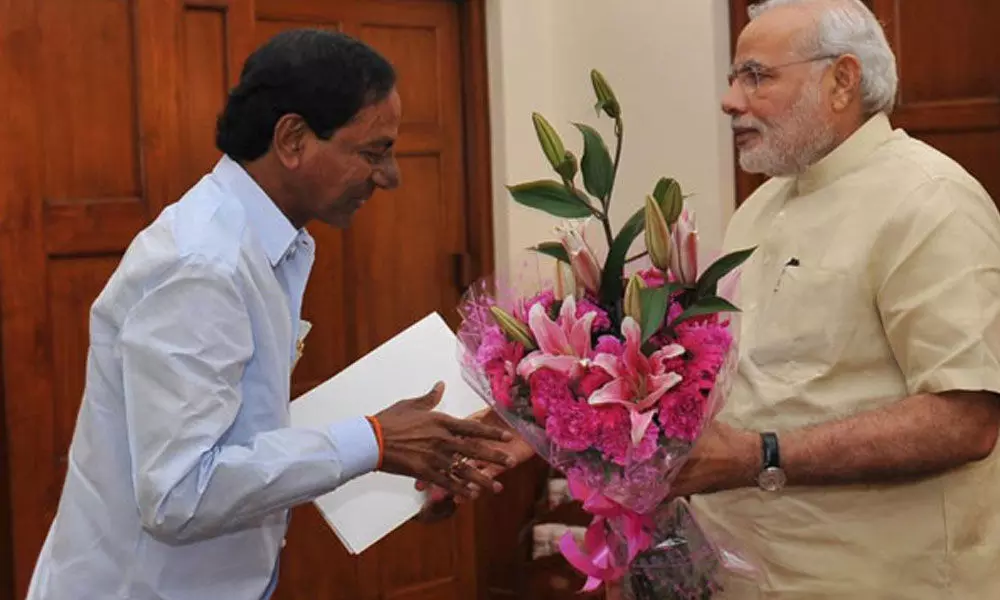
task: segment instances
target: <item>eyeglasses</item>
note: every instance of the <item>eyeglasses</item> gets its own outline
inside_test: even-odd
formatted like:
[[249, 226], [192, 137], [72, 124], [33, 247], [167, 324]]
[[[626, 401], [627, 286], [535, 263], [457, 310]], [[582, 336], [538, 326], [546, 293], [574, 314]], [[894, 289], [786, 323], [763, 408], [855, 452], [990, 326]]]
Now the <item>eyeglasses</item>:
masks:
[[730, 88], [736, 80], [747, 94], [754, 94], [763, 82], [773, 77], [776, 71], [791, 66], [838, 58], [838, 55], [824, 55], [811, 58], [770, 66], [765, 65], [753, 60], [748, 61], [737, 67], [733, 68], [727, 76]]

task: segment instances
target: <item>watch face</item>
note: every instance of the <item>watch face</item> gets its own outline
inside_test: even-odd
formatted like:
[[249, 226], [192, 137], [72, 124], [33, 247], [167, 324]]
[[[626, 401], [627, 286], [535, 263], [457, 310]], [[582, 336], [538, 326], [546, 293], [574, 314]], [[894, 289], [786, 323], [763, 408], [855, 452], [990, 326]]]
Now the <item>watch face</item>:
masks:
[[758, 483], [761, 488], [766, 491], [778, 491], [784, 487], [786, 480], [786, 476], [782, 470], [777, 468], [769, 468], [761, 472], [758, 478]]

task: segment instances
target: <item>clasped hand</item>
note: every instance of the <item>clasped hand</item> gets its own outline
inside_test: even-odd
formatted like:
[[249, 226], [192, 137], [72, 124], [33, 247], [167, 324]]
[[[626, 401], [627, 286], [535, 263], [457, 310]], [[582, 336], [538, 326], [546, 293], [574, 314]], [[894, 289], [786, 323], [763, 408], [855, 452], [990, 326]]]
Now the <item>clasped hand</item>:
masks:
[[445, 386], [439, 382], [429, 393], [421, 397], [400, 401], [375, 416], [382, 428], [383, 446], [382, 471], [408, 476], [437, 485], [458, 497], [475, 499], [484, 488], [499, 493], [501, 485], [474, 465], [486, 462], [506, 469], [514, 465], [514, 458], [488, 442], [509, 442], [513, 435], [504, 428], [489, 425], [473, 420], [458, 419], [433, 410], [441, 400]]

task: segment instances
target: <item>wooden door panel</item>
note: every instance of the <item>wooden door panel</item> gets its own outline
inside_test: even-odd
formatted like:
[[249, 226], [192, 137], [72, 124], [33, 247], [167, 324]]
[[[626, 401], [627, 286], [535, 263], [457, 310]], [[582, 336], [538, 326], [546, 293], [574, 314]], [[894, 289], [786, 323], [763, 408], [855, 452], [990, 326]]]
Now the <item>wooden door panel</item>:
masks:
[[181, 131], [182, 145], [185, 149], [181, 175], [186, 185], [191, 186], [206, 174], [218, 160], [221, 154], [215, 147], [215, 120], [227, 96], [229, 79], [227, 64], [226, 15], [225, 11], [210, 7], [186, 7], [183, 13], [181, 26], [183, 61], [182, 79], [185, 91], [181, 104], [182, 118]]
[[[429, 312], [453, 313], [459, 296], [454, 277], [454, 256], [465, 251], [466, 231], [460, 72], [457, 8], [451, 3], [436, 1], [322, 3], [295, 1], [272, 2], [258, 1], [255, 37], [260, 44], [280, 31], [294, 27], [313, 27], [344, 31], [373, 45], [395, 65], [403, 107], [403, 120], [396, 148], [403, 183], [396, 191], [378, 191], [356, 216], [349, 230], [340, 231], [321, 224], [308, 226], [317, 243], [317, 260], [303, 306], [303, 316], [313, 324], [304, 355], [293, 377], [293, 391], [297, 395], [315, 386]], [[311, 505], [294, 509], [278, 598], [469, 598], [475, 594], [473, 514], [464, 510], [454, 519], [432, 525], [409, 523], [358, 558], [348, 556]], [[351, 571], [357, 583], [345, 589], [344, 578]], [[319, 555], [328, 557], [318, 565], [313, 557]], [[336, 562], [335, 572], [325, 567]]]
[[85, 371], [82, 367], [89, 345], [89, 308], [118, 264], [119, 257], [115, 254], [103, 257], [60, 259], [50, 261], [48, 271], [48, 292], [52, 339], [48, 341], [52, 348], [55, 386], [53, 405], [55, 416], [54, 443], [56, 463], [50, 468], [55, 471], [46, 503], [46, 516], [49, 520], [54, 516], [67, 466], [67, 457], [75, 426], [85, 380]]
[[455, 220], [459, 216], [440, 191], [449, 185], [439, 157], [431, 155], [404, 155], [398, 159], [405, 184], [393, 192], [376, 194], [355, 217], [355, 223], [348, 232], [351, 243], [351, 264], [353, 287], [358, 298], [356, 327], [358, 351], [368, 351], [396, 334], [401, 328], [436, 310], [450, 317], [458, 301], [458, 291], [455, 287], [452, 256], [462, 251], [461, 230]]
[[316, 258], [303, 303], [303, 318], [314, 325], [306, 341], [306, 349], [293, 374], [292, 397], [296, 397], [318, 385], [348, 365], [354, 357], [351, 350], [355, 345], [356, 335], [351, 316], [356, 302], [345, 284], [349, 258], [342, 231], [323, 224], [311, 224], [308, 228], [316, 243]]
[[[316, 26], [347, 31], [382, 50], [398, 68], [405, 115], [397, 148], [405, 185], [397, 191], [376, 194], [348, 234], [322, 225], [309, 226], [319, 248], [303, 312], [315, 324], [293, 380], [293, 394], [302, 394], [431, 309], [454, 321], [456, 259], [473, 247], [480, 268], [490, 269], [488, 127], [469, 115], [486, 110], [482, 2], [458, 3], [451, 0], [81, 0], [20, 0], [0, 5], [0, 89], [6, 102], [0, 118], [0, 281], [6, 433], [10, 457], [15, 597], [22, 597], [61, 490], [66, 457], [84, 384], [89, 308], [135, 234], [214, 166], [219, 154], [214, 147], [215, 120], [247, 54], [258, 44], [288, 26]], [[466, 599], [476, 596], [476, 537], [472, 507], [461, 510], [455, 518], [434, 525], [408, 524], [361, 557], [350, 557], [311, 505], [296, 509], [283, 562], [280, 598], [331, 598]], [[466, 176], [466, 160], [479, 160], [472, 182]]]
[[[40, 6], [40, 34], [45, 45], [42, 61], [42, 89], [49, 91], [40, 100], [47, 120], [40, 132], [44, 147], [54, 151], [45, 153], [43, 194], [48, 202], [106, 198], [137, 198], [140, 194], [137, 111], [133, 36], [134, 32], [130, 3], [111, 0], [91, 0], [84, 2], [43, 2]], [[118, 57], [114, 64], [109, 64], [109, 57]], [[95, 68], [103, 64], [114, 68]]]
[[965, 101], [977, 98], [997, 99], [1000, 94], [1000, 74], [995, 67], [1000, 61], [1000, 46], [996, 42], [996, 28], [1000, 21], [1000, 3], [989, 0], [964, 0], [942, 4], [933, 0], [906, 0], [905, 4], [900, 0], [876, 0], [875, 5], [887, 27], [887, 32], [897, 52], [900, 75], [900, 100], [903, 106], [932, 102]]
[[178, 179], [182, 189], [187, 189], [213, 168], [222, 154], [215, 148], [215, 126], [217, 117], [224, 104], [229, 88], [238, 81], [241, 65], [256, 43], [251, 0], [185, 0], [181, 8], [179, 31], [180, 39], [181, 82], [180, 107], [180, 139], [182, 159]]
[[905, 11], [903, 0], [874, 0], [873, 9], [885, 26], [889, 40], [897, 55], [900, 77], [898, 104], [892, 118], [893, 123], [952, 157], [981, 182], [996, 202], [1000, 202], [1000, 172], [996, 168], [1000, 154], [1000, 73], [996, 69], [1000, 56], [1000, 49], [995, 40], [995, 25], [1000, 22], [1000, 5], [992, 0], [964, 0], [960, 2], [940, 3], [933, 0], [905, 0]]
[[[935, 0], [871, 0], [866, 2], [883, 25], [890, 44], [896, 55], [900, 80], [896, 106], [891, 118], [893, 125], [905, 129], [909, 134], [930, 144], [957, 161], [984, 185], [995, 201], [1000, 203], [1000, 171], [995, 169], [1000, 153], [1000, 72], [995, 67], [1000, 61], [1000, 46], [995, 43], [995, 25], [1000, 22], [1000, 4], [993, 0], [964, 0], [956, 2], [940, 2]], [[745, 0], [730, 0], [733, 43], [747, 21], [746, 6], [755, 2]], [[742, 172], [737, 165], [737, 205], [766, 179]]]
[[3, 277], [2, 291], [5, 396], [19, 399], [6, 405], [13, 496], [16, 593], [22, 595], [61, 491], [67, 452], [80, 401], [86, 357], [88, 309], [133, 235], [176, 194], [177, 121], [175, 95], [161, 93], [177, 87], [175, 63], [161, 58], [176, 53], [176, 33], [171, 0], [128, 2], [109, 0], [54, 0], [4, 5], [2, 18], [3, 80], [15, 87], [4, 90], [8, 108], [2, 120], [5, 189], [0, 189], [6, 221], [0, 228], [0, 271]]

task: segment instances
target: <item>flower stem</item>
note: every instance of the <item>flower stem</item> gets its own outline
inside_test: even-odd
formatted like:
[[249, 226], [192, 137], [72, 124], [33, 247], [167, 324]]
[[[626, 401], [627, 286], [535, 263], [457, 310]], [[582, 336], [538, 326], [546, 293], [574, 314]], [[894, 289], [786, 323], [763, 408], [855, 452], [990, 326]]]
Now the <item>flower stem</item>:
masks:
[[616, 146], [611, 183], [607, 195], [602, 199], [602, 203], [605, 213], [609, 208], [614, 187], [616, 181], [620, 163], [623, 146], [623, 120], [619, 117], [616, 121], [615, 126]]
[[615, 125], [616, 147], [611, 182], [607, 193], [601, 200], [604, 216], [602, 221], [610, 250], [614, 239], [610, 221], [610, 203], [620, 164], [623, 145], [623, 122], [620, 116], [616, 120]]
[[603, 221], [606, 217], [605, 213], [591, 205], [589, 201], [585, 200], [585, 196], [579, 193], [578, 189], [575, 185], [575, 182], [564, 177], [563, 178], [563, 184], [575, 197], [585, 204], [587, 208], [591, 211], [592, 215]]
[[607, 214], [608, 213], [604, 213], [598, 217], [602, 224], [607, 241], [608, 245], [609, 253], [614, 241], [609, 218]]
[[644, 257], [648, 256], [648, 251], [643, 252], [626, 259], [625, 264], [629, 264], [636, 261], [641, 259]]

